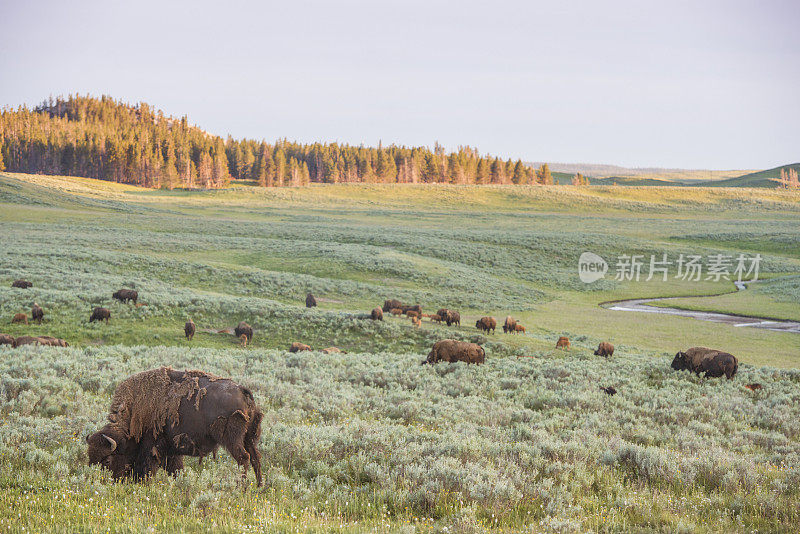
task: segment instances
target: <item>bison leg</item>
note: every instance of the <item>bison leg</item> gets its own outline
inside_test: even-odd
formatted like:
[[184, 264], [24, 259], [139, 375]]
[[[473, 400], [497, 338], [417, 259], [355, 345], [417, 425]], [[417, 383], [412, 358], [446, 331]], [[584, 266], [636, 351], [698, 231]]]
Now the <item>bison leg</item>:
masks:
[[183, 460], [183, 456], [179, 455], [167, 455], [162, 466], [171, 476], [175, 476], [180, 471], [184, 468]]

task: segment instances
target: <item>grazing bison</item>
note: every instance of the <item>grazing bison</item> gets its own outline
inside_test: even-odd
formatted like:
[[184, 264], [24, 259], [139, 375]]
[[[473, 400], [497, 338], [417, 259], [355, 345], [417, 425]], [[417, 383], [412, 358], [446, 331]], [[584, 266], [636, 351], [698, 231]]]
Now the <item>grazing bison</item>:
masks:
[[402, 303], [398, 300], [394, 299], [385, 300], [382, 311], [389, 312], [394, 309], [402, 309]]
[[317, 306], [317, 302], [313, 294], [309, 293], [308, 293], [306, 297], [306, 307], [309, 308], [315, 307]]
[[597, 350], [594, 351], [594, 355], [609, 357], [613, 355], [614, 351], [614, 347], [611, 343], [607, 342], [601, 342], [598, 346]]
[[483, 317], [476, 322], [476, 328], [483, 331], [487, 333], [491, 332], [494, 333], [497, 323], [496, 319], [493, 317]]
[[613, 386], [605, 387], [600, 386], [600, 390], [604, 391], [607, 394], [611, 396], [617, 393], [617, 391]]
[[522, 325], [518, 323], [515, 323], [513, 332], [516, 333], [526, 333], [526, 328]]
[[404, 305], [400, 307], [403, 313], [403, 314], [407, 314], [410, 312], [414, 312], [420, 315], [422, 314], [422, 310], [421, 306], [417, 304], [418, 305]]
[[383, 311], [379, 308], [374, 308], [371, 313], [371, 318], [373, 321], [380, 320], [378, 321], [383, 321]]
[[408, 310], [406, 313], [407, 317], [411, 318], [415, 318], [419, 319], [421, 316], [422, 315], [418, 312], [414, 310]]
[[128, 302], [132, 302], [136, 305], [138, 298], [138, 292], [134, 290], [128, 289], [121, 289], [113, 293], [112, 297], [117, 300], [124, 303]]
[[57, 338], [50, 336], [40, 336], [37, 338], [40, 345], [52, 346], [63, 347], [69, 347], [69, 345], [64, 339]]
[[0, 334], [0, 345], [11, 345], [13, 348], [15, 345], [15, 338], [7, 334]]
[[736, 357], [728, 353], [703, 347], [693, 347], [684, 352], [678, 352], [675, 357], [671, 365], [674, 370], [682, 370], [687, 369], [694, 372], [698, 375], [705, 372], [704, 378], [713, 377], [720, 377], [725, 375], [727, 379], [731, 379], [736, 375], [738, 368], [738, 361]]
[[397, 316], [402, 315], [403, 312], [401, 308], [392, 308], [390, 311], [391, 314]]
[[435, 322], [439, 324], [442, 322], [442, 317], [438, 314], [429, 315], [432, 322]]
[[571, 345], [570, 342], [569, 338], [565, 336], [561, 336], [558, 340], [556, 346], [556, 348], [563, 348], [567, 350], [569, 350]]
[[101, 307], [97, 307], [93, 309], [89, 322], [98, 321], [105, 321], [107, 325], [110, 318], [110, 312], [107, 308]]
[[191, 341], [196, 331], [196, 326], [192, 319], [189, 319], [185, 324], [184, 332], [185, 332], [186, 339]]
[[437, 311], [437, 315], [439, 315], [446, 323], [448, 327], [454, 324], [460, 326], [460, 314], [456, 311], [443, 308]]
[[28, 324], [28, 319], [26, 314], [22, 313], [16, 313], [12, 319], [11, 324]]
[[503, 328], [503, 333], [511, 333], [516, 332], [515, 327], [517, 323], [515, 319], [511, 316], [507, 316], [504, 323]]
[[234, 331], [235, 336], [238, 338], [243, 334], [247, 336], [248, 342], [251, 342], [253, 337], [253, 330], [251, 326], [246, 322], [242, 321], [237, 326]]
[[31, 315], [32, 321], [37, 321], [40, 325], [42, 322], [44, 313], [42, 308], [38, 304], [34, 302], [31, 311]]
[[11, 288], [19, 288], [26, 289], [31, 287], [34, 285], [30, 282], [25, 280], [15, 280], [12, 284]]
[[13, 346], [18, 347], [25, 345], [36, 345], [41, 344], [39, 337], [29, 336], [21, 336], [16, 338], [15, 338]]
[[289, 348], [289, 352], [293, 352], [293, 353], [305, 351], [310, 351], [312, 350], [310, 346], [299, 342], [293, 342]]
[[224, 447], [244, 470], [243, 477], [247, 474], [248, 465], [252, 465], [258, 485], [262, 485], [261, 456], [256, 447], [261, 433], [262, 412], [257, 408], [251, 391], [230, 380], [199, 371], [180, 371], [164, 367], [132, 375], [119, 385], [113, 397], [107, 425], [87, 437], [89, 463], [109, 469], [115, 480], [132, 475], [137, 480], [152, 474], [161, 466], [172, 475], [183, 468], [183, 456], [204, 456], [215, 451], [220, 446]]
[[434, 364], [440, 361], [451, 362], [462, 361], [468, 363], [482, 364], [485, 360], [485, 351], [481, 346], [475, 343], [464, 342], [451, 339], [439, 340], [433, 345], [432, 349], [427, 358], [422, 364], [430, 363]]

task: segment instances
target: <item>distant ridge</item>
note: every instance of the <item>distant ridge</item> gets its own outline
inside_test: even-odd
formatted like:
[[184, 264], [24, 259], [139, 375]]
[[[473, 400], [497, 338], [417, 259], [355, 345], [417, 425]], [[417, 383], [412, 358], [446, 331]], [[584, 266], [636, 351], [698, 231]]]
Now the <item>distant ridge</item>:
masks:
[[737, 177], [721, 180], [695, 184], [699, 186], [726, 187], [747, 187], [774, 188], [778, 187], [778, 180], [780, 176], [780, 171], [792, 169], [800, 173], [800, 163], [792, 163], [766, 170], [746, 174]]
[[[551, 171], [573, 175], [579, 173], [594, 178], [617, 178], [620, 182], [623, 178], [638, 177], [646, 177], [653, 180], [665, 180], [673, 182], [680, 182], [711, 181], [737, 177], [754, 171], [752, 169], [726, 170], [690, 169], [647, 167], [638, 167], [632, 168], [609, 164], [577, 163], [548, 163]], [[545, 162], [527, 162], [527, 164], [537, 168]], [[640, 185], [657, 185], [653, 183]]]

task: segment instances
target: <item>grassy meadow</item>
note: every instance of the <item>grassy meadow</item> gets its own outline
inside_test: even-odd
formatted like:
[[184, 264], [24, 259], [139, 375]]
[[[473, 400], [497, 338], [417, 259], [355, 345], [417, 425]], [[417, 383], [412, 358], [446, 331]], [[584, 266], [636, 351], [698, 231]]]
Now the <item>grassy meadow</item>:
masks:
[[[266, 190], [240, 183], [220, 191], [148, 190], [89, 179], [0, 173], [0, 332], [16, 336], [49, 334], [69, 340], [70, 348], [0, 346], [0, 531], [58, 531], [391, 532], [578, 531], [794, 531], [800, 518], [800, 336], [678, 317], [607, 310], [599, 303], [635, 297], [682, 296], [672, 306], [800, 320], [800, 193], [763, 189], [656, 187], [320, 185]], [[115, 386], [129, 374], [162, 365], [200, 369], [231, 377], [252, 389], [265, 414], [262, 442], [265, 488], [241, 487], [234, 462], [224, 452], [199, 466], [193, 458], [175, 479], [162, 473], [145, 484], [112, 483], [108, 473], [87, 465], [84, 437], [103, 424]], [[615, 282], [612, 262], [620, 254], [762, 254], [761, 280], [738, 294], [730, 281], [659, 281]], [[668, 367], [675, 352], [700, 344], [735, 353], [741, 364], [735, 380], [703, 380]], [[413, 325], [406, 319], [364, 320], [364, 315], [389, 297], [420, 304], [429, 314], [444, 306], [461, 311], [462, 326]], [[447, 337], [483, 342], [487, 364], [419, 366], [434, 341]], [[480, 334], [473, 325], [483, 315], [514, 316], [528, 328], [525, 335]], [[594, 251], [610, 262], [611, 276], [587, 286], [578, 279], [578, 256]], [[44, 324], [10, 325], [14, 313], [29, 312], [34, 300], [46, 310]], [[246, 319], [256, 336], [245, 350], [224, 330]], [[287, 353], [292, 341], [346, 350], [347, 354]], [[138, 290], [142, 308], [111, 301], [111, 293], [124, 286]], [[110, 324], [87, 323], [92, 308], [102, 304], [112, 311]], [[610, 361], [591, 354], [600, 341], [611, 341], [618, 350]], [[199, 327], [192, 343], [182, 336], [187, 317]], [[572, 340], [570, 352], [553, 349], [561, 334]], [[35, 285], [26, 291], [9, 287], [19, 277]], [[308, 291], [318, 297], [318, 308], [304, 308]], [[753, 381], [764, 385], [756, 394], [742, 387]], [[599, 388], [613, 385], [619, 394], [607, 397]]]

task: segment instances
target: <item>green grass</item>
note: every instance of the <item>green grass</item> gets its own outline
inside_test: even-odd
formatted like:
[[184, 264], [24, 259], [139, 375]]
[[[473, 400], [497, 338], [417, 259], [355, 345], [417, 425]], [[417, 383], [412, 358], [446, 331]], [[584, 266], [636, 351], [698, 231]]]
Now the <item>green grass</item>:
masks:
[[703, 186], [724, 187], [773, 188], [778, 187], [778, 182], [781, 170], [793, 169], [800, 172], [800, 163], [793, 163], [762, 171], [750, 173], [713, 182], [706, 182], [699, 184]]
[[[579, 254], [593, 250], [612, 263], [619, 254], [762, 254], [761, 281], [744, 292], [718, 297], [680, 299], [683, 306], [797, 319], [800, 225], [800, 193], [742, 188], [622, 187], [385, 186], [358, 184], [263, 190], [244, 183], [223, 192], [155, 191], [78, 178], [0, 174], [0, 331], [14, 335], [49, 334], [68, 339], [71, 349], [0, 349], [0, 529], [79, 531], [238, 531], [253, 530], [341, 532], [359, 530], [478, 532], [487, 529], [550, 531], [621, 530], [790, 531], [797, 522], [798, 494], [800, 336], [682, 318], [607, 310], [598, 304], [624, 298], [721, 294], [734, 289], [728, 281], [688, 283], [681, 280], [622, 282], [612, 276], [588, 286], [577, 278]], [[116, 383], [129, 373], [163, 364], [192, 367], [231, 376], [252, 388], [266, 415], [262, 446], [268, 484], [264, 490], [236, 488], [235, 467], [225, 453], [200, 468], [190, 459], [185, 473], [174, 480], [162, 474], [147, 484], [111, 484], [106, 474], [87, 466], [82, 437], [102, 423]], [[736, 353], [742, 365], [736, 380], [705, 382], [669, 369], [672, 354], [695, 344]], [[452, 328], [391, 317], [376, 323], [362, 317], [389, 297], [421, 304], [427, 313], [446, 306], [462, 312], [462, 326]], [[418, 366], [433, 342], [446, 336], [483, 342], [489, 359], [485, 366]], [[527, 335], [480, 335], [473, 324], [482, 315], [515, 316], [527, 327]], [[215, 332], [246, 320], [257, 330], [251, 346], [242, 350], [232, 335]], [[34, 300], [46, 310], [44, 325], [10, 325], [13, 313], [28, 312]], [[347, 350], [347, 355], [287, 354], [292, 341]], [[111, 292], [122, 287], [136, 287], [145, 306], [138, 308], [111, 301]], [[87, 323], [93, 305], [112, 309], [110, 325]], [[610, 362], [591, 355], [603, 340], [614, 342], [617, 352]], [[191, 316], [200, 330], [191, 343], [183, 338], [183, 323]], [[748, 381], [765, 383], [766, 391], [755, 396], [740, 386]], [[571, 337], [570, 353], [553, 348], [560, 334]], [[307, 311], [303, 302], [308, 291], [318, 296], [320, 307]], [[31, 290], [9, 288], [16, 277], [33, 281]], [[621, 393], [608, 399], [597, 385], [615, 385]]]

